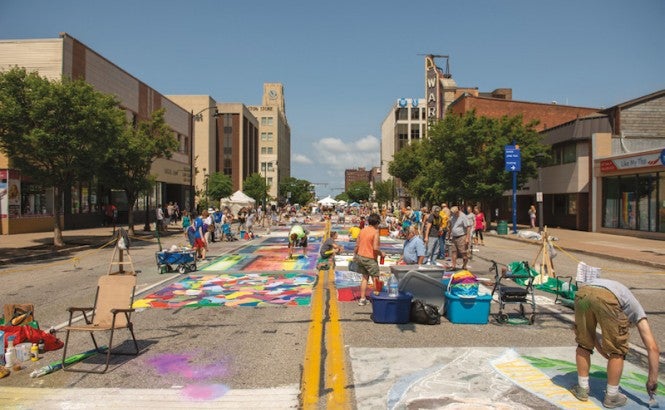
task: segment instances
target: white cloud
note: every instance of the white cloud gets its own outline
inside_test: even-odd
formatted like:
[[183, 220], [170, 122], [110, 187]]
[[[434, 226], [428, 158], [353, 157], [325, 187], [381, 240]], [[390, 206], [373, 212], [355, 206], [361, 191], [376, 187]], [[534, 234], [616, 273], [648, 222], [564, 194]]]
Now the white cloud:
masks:
[[317, 184], [317, 195], [338, 194], [344, 185], [344, 170], [362, 167], [368, 170], [380, 164], [380, 140], [371, 134], [359, 139], [348, 141], [335, 137], [326, 137], [314, 142], [309, 146], [305, 145], [297, 147], [298, 153], [293, 153], [292, 158], [294, 165], [292, 171], [297, 178], [305, 179]]
[[300, 154], [295, 154], [292, 159], [292, 162], [300, 164], [313, 164], [313, 161], [308, 157], [304, 155]]
[[379, 161], [379, 140], [372, 134], [354, 141], [344, 141], [339, 138], [324, 138], [313, 144], [316, 157], [322, 165], [326, 165], [338, 172], [347, 169], [352, 169], [362, 167], [369, 169], [374, 166], [377, 166]]

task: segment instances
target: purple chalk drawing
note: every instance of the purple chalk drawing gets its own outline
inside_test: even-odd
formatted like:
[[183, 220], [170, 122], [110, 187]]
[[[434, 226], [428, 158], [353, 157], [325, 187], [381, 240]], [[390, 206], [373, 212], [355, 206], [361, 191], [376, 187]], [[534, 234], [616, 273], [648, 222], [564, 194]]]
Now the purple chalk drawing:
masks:
[[197, 400], [213, 400], [223, 396], [228, 393], [231, 389], [227, 386], [222, 384], [211, 384], [207, 385], [189, 385], [183, 388], [182, 391], [183, 395], [184, 395], [190, 399]]
[[202, 366], [193, 366], [190, 362], [191, 357], [187, 355], [175, 354], [163, 354], [149, 359], [148, 363], [153, 366], [158, 373], [163, 374], [173, 373], [192, 380], [203, 380], [211, 378], [225, 376], [229, 373], [225, 363], [219, 363]]

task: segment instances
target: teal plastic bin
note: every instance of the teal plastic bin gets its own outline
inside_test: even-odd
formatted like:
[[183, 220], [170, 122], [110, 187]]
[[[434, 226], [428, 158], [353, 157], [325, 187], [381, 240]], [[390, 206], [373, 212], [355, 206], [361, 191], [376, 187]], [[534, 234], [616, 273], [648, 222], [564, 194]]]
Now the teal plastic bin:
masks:
[[503, 220], [501, 220], [498, 222], [497, 229], [497, 234], [502, 235], [507, 235], [508, 233], [508, 225], [507, 221]]

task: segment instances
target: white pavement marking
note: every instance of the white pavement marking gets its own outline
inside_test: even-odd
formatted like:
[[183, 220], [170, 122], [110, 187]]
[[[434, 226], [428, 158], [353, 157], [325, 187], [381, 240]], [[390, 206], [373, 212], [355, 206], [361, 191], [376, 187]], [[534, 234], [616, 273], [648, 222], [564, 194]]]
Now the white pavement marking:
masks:
[[[259, 408], [282, 409], [293, 409], [299, 406], [299, 388], [297, 384], [279, 388], [230, 390], [220, 397], [207, 400], [188, 397], [181, 389], [137, 389], [115, 388], [51, 388], [45, 389], [14, 387], [0, 388], [0, 406], [4, 408], [8, 407], [16, 409], [91, 409], [95, 408], [112, 409], [160, 409], [255, 409]], [[201, 391], [205, 393], [205, 386], [201, 386]]]

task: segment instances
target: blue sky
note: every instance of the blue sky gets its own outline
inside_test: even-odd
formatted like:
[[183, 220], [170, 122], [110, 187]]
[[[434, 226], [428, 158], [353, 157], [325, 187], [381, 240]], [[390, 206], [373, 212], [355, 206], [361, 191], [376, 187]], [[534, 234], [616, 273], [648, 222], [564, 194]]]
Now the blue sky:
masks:
[[571, 0], [543, 1], [526, 0], [392, 1], [321, 1], [130, 0], [99, 1], [91, 0], [62, 1], [0, 0], [0, 39], [31, 38], [54, 38], [65, 31], [163, 94], [207, 94], [221, 102], [240, 102], [250, 105], [260, 104], [264, 82], [281, 82], [285, 85], [286, 112], [292, 133], [292, 173], [294, 177], [330, 184], [317, 188], [317, 195], [336, 194], [343, 185], [343, 169], [379, 165], [380, 126], [395, 100], [401, 97], [424, 97], [424, 59], [419, 53], [450, 54], [450, 71], [459, 86], [477, 87], [483, 92], [502, 87], [513, 88], [513, 99], [604, 108], [665, 88], [665, 1]]

